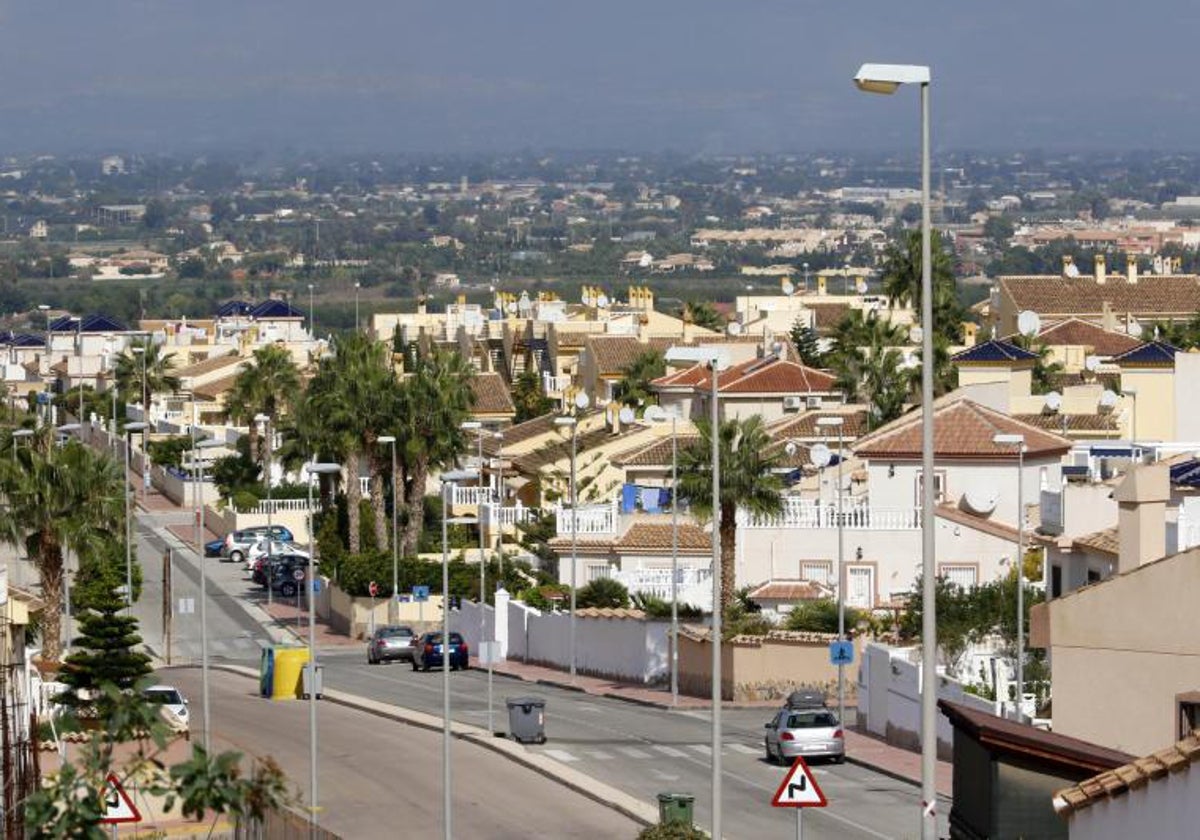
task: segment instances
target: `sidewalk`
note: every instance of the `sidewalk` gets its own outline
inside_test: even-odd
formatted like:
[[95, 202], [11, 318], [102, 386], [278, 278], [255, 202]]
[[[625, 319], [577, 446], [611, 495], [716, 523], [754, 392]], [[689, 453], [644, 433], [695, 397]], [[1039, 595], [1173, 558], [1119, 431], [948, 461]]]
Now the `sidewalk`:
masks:
[[[561, 670], [512, 661], [492, 665], [495, 674], [526, 681], [662, 709], [705, 710], [711, 706], [709, 699], [680, 694], [678, 705], [672, 708], [670, 692], [662, 689], [580, 675], [574, 681]], [[891, 745], [872, 735], [848, 727], [844, 729], [847, 761], [897, 779], [920, 785], [921, 779], [921, 757], [919, 753]], [[953, 776], [951, 762], [938, 760], [936, 774], [936, 788], [941, 795], [951, 796]], [[726, 703], [723, 708], [772, 709], [780, 705], [777, 700], [737, 704]], [[472, 659], [472, 668], [486, 667]]]
[[148, 512], [179, 511], [182, 507], [176, 504], [152, 485], [148, 488], [144, 487], [142, 475], [130, 470], [126, 477], [130, 487], [134, 489], [134, 503], [140, 508]]
[[[295, 636], [296, 640], [304, 644], [308, 643], [308, 607], [302, 600], [298, 610], [295, 598], [289, 599], [276, 595], [268, 605], [264, 591], [263, 595], [251, 597], [250, 602], [256, 604], [271, 620], [269, 626], [281, 629]], [[334, 631], [328, 623], [318, 615], [315, 621], [315, 643], [318, 650], [327, 649], [342, 649], [362, 647], [365, 658], [365, 643], [351, 638], [345, 634]]]

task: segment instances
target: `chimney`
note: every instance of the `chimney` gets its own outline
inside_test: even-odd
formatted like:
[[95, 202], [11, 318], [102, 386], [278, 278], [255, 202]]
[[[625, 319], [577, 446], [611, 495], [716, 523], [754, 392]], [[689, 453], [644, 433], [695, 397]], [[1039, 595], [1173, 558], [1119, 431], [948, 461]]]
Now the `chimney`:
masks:
[[1126, 276], [1127, 283], [1135, 285], [1138, 281], [1138, 267], [1136, 255], [1131, 254], [1127, 256], [1127, 261], [1126, 265], [1127, 269]]
[[684, 344], [690, 344], [693, 340], [695, 335], [693, 321], [693, 317], [689, 306], [685, 305], [681, 318], [682, 324], [682, 340]]
[[1070, 279], [1071, 277], [1075, 276], [1072, 270], [1073, 266], [1073, 256], [1065, 253], [1062, 257], [1062, 274], [1063, 278]]
[[1159, 559], [1166, 555], [1166, 503], [1170, 496], [1169, 469], [1167, 464], [1162, 462], [1149, 465], [1133, 465], [1122, 482], [1115, 489], [1113, 497], [1118, 503], [1118, 533], [1119, 539], [1118, 572], [1123, 573]]
[[1117, 325], [1115, 317], [1112, 311], [1111, 304], [1106, 299], [1102, 303], [1101, 325], [1105, 331], [1116, 331]]
[[1103, 254], [1096, 254], [1094, 258], [1094, 272], [1095, 282], [1099, 285], [1106, 283], [1106, 256]]
[[823, 274], [818, 274], [817, 281], [817, 287], [818, 295], [823, 296], [827, 294], [827, 277]]

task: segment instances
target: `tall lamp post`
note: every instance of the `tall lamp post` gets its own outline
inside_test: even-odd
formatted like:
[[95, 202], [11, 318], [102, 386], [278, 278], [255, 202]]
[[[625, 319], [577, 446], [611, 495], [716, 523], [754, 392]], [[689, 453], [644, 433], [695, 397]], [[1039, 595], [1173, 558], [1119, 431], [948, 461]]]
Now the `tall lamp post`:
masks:
[[497, 557], [498, 561], [498, 575], [497, 584], [502, 586], [503, 576], [503, 511], [505, 500], [505, 488], [503, 474], [503, 444], [504, 436], [502, 432], [498, 431], [492, 434], [497, 443], [496, 464], [496, 480], [497, 502], [499, 512], [498, 543]]
[[205, 439], [194, 443], [192, 458], [198, 461], [198, 480], [196, 492], [198, 498], [199, 515], [197, 520], [198, 536], [196, 549], [200, 570], [200, 595], [202, 698], [203, 740], [206, 752], [210, 749], [210, 735], [211, 729], [209, 679], [209, 653], [207, 631], [207, 558], [204, 551], [203, 539], [205, 526], [204, 505], [202, 497], [202, 488], [204, 480], [204, 462], [202, 458], [197, 458], [198, 451], [223, 447], [225, 442], [213, 439]]
[[[817, 418], [816, 424], [820, 429], [837, 429], [838, 455], [836, 480], [837, 484], [837, 585], [838, 637], [839, 641], [845, 641], [845, 613], [844, 590], [845, 585], [844, 550], [843, 483], [842, 479], [843, 445], [843, 432], [844, 418], [839, 416]], [[844, 664], [839, 656], [838, 671], [838, 721], [845, 726], [845, 699]]]
[[[486, 565], [485, 558], [486, 552], [482, 513], [482, 501], [477, 501], [479, 541], [480, 588], [479, 605], [480, 620], [479, 637], [480, 649], [478, 653], [482, 654], [482, 644], [484, 640], [485, 628], [485, 616], [483, 607], [486, 603]], [[484, 432], [480, 421], [463, 421], [460, 426], [462, 430], [476, 432], [478, 447], [478, 465], [480, 484], [481, 489], [484, 465], [483, 458], [483, 448]]]
[[[64, 551], [64, 567], [63, 572], [64, 594], [64, 612], [65, 650], [69, 650], [72, 638], [72, 629], [71, 625], [72, 615], [72, 606], [69, 570]], [[69, 423], [57, 427], [57, 431], [62, 434], [78, 433], [82, 427], [80, 423]]]
[[570, 676], [573, 683], [576, 678], [576, 611], [577, 589], [577, 541], [578, 507], [576, 479], [577, 434], [578, 426], [577, 420], [573, 415], [555, 418], [556, 426], [571, 428], [570, 477], [571, 523], [571, 547], [570, 592], [569, 645]]
[[[273, 432], [270, 416], [264, 413], [259, 413], [254, 418], [254, 422], [262, 425], [266, 444], [266, 466], [265, 473], [267, 512], [267, 532], [265, 568], [269, 571], [271, 567], [272, 555], [272, 544], [275, 538], [273, 527], [272, 480], [272, 436]], [[267, 589], [268, 599], [268, 608], [272, 603], [272, 586], [268, 583]]]
[[993, 438], [993, 444], [1004, 447], [1015, 447], [1017, 456], [1018, 469], [1017, 474], [1017, 508], [1018, 536], [1016, 566], [1017, 572], [1017, 593], [1016, 600], [1017, 620], [1016, 659], [1016, 708], [1018, 721], [1024, 721], [1022, 706], [1024, 683], [1023, 675], [1024, 645], [1024, 539], [1025, 523], [1024, 494], [1024, 455], [1026, 451], [1025, 436], [1021, 434], [996, 434]]
[[135, 491], [128, 487], [130, 464], [131, 434], [145, 429], [148, 425], [143, 422], [134, 422], [125, 424], [125, 478], [126, 482], [125, 503], [126, 549], [126, 588], [127, 614], [132, 615], [133, 592], [132, 583], [132, 517], [130, 507], [130, 497]]
[[923, 840], [934, 840], [937, 836], [937, 801], [936, 778], [937, 743], [936, 673], [935, 536], [933, 512], [934, 499], [933, 335], [930, 198], [930, 115], [929, 98], [931, 74], [929, 66], [909, 65], [863, 64], [853, 79], [859, 89], [869, 93], [892, 94], [903, 84], [917, 84], [920, 90], [921, 132], [922, 249], [921, 255], [922, 361], [922, 616], [921, 778], [922, 782], [921, 832]]
[[377, 444], [390, 444], [391, 452], [392, 508], [392, 593], [391, 604], [389, 608], [389, 619], [398, 608], [398, 515], [399, 499], [398, 495], [396, 437], [392, 435], [384, 435], [377, 438]]
[[309, 297], [309, 314], [310, 330], [311, 336], [314, 341], [316, 340], [316, 331], [315, 310], [313, 306], [313, 296], [314, 284], [310, 283], [307, 286]]
[[310, 678], [309, 682], [310, 778], [310, 825], [315, 833], [318, 820], [318, 781], [317, 766], [318, 746], [316, 697], [317, 693], [317, 650], [315, 644], [315, 601], [313, 590], [315, 582], [315, 567], [314, 562], [317, 552], [317, 544], [314, 537], [312, 487], [314, 476], [324, 474], [340, 474], [342, 467], [336, 463], [309, 462], [304, 468], [308, 474], [307, 485], [307, 506], [310, 546], [307, 573], [304, 581], [308, 606], [309, 642], [309, 661], [306, 666]]
[[145, 499], [145, 483], [144, 476], [145, 472], [146, 442], [145, 432], [149, 427], [149, 403], [146, 384], [147, 377], [146, 372], [146, 358], [147, 348], [143, 346], [135, 346], [131, 348], [131, 352], [141, 357], [142, 363], [142, 370], [140, 399], [143, 414], [141, 426], [143, 433], [142, 441], [143, 461], [143, 476], [139, 484], [142, 490], [142, 498]]
[[359, 311], [359, 292], [361, 285], [360, 281], [355, 281], [354, 285], [355, 293], [355, 328], [357, 332], [360, 328]]
[[469, 522], [468, 518], [457, 518], [453, 520], [447, 515], [451, 502], [453, 488], [457, 483], [477, 478], [477, 471], [447, 471], [441, 475], [442, 484], [441, 498], [442, 504], [442, 614], [443, 619], [442, 638], [443, 708], [443, 834], [445, 840], [452, 838], [452, 797], [451, 792], [452, 776], [451, 753], [450, 681], [450, 614], [448, 566], [449, 562], [448, 525], [452, 522]]

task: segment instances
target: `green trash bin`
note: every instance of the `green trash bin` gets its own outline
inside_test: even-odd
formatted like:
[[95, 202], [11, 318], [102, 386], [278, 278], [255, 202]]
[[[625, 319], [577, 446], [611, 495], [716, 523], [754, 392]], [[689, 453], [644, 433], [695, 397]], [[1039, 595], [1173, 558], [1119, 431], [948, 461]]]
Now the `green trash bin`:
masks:
[[694, 795], [680, 793], [659, 793], [658, 797], [660, 820], [660, 824], [679, 823], [684, 823], [689, 826], [693, 826], [693, 811]]

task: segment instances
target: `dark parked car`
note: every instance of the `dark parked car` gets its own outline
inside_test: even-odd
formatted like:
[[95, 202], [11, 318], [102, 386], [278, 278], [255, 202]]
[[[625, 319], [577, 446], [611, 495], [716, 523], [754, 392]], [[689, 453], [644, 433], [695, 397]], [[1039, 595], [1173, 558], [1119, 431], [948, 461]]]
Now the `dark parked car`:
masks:
[[207, 557], [221, 557], [222, 551], [225, 544], [224, 538], [209, 541], [204, 544], [204, 555]]
[[412, 629], [406, 626], [387, 626], [376, 629], [368, 643], [367, 654], [368, 664], [376, 664], [393, 660], [412, 661], [414, 654], [412, 643], [415, 635]]
[[307, 574], [309, 563], [309, 558], [296, 555], [272, 556], [270, 567], [261, 567], [255, 573], [256, 580], [262, 574], [262, 584], [264, 587], [269, 579], [271, 590], [285, 597], [294, 597], [302, 586], [303, 579], [296, 581], [294, 573], [298, 568]]
[[[442, 634], [439, 632], [425, 633], [413, 644], [412, 670], [427, 670], [443, 667], [443, 655]], [[468, 668], [469, 653], [467, 645], [459, 632], [450, 632], [450, 641], [449, 662], [451, 670]]]

